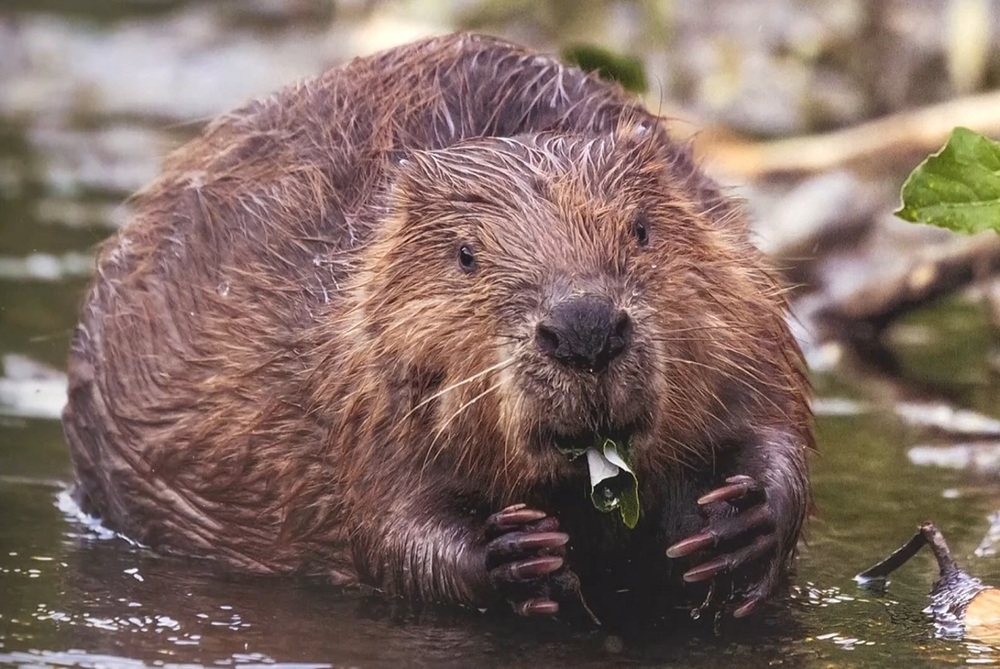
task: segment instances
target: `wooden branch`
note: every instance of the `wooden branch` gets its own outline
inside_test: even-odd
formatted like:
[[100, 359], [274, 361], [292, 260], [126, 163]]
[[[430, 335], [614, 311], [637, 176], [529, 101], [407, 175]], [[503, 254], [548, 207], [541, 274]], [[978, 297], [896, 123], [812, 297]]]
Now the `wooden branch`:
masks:
[[708, 170], [747, 180], [759, 179], [778, 174], [819, 172], [847, 166], [860, 166], [869, 169], [933, 152], [942, 146], [954, 126], [964, 126], [985, 135], [1000, 136], [1000, 91], [956, 99], [920, 109], [891, 115], [853, 127], [822, 134], [761, 142], [748, 141], [719, 128], [709, 128], [694, 136], [694, 149]]

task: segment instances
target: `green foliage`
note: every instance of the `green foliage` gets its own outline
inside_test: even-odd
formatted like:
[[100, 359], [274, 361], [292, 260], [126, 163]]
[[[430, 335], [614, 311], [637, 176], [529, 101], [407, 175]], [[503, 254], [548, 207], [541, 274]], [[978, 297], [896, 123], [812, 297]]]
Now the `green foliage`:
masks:
[[586, 455], [591, 484], [590, 498], [595, 508], [604, 513], [608, 513], [618, 509], [624, 524], [631, 530], [636, 526], [640, 513], [637, 480], [630, 464], [630, 450], [627, 444], [621, 445], [611, 439], [604, 439], [600, 445], [587, 448], [577, 448], [561, 449], [562, 453], [572, 460], [582, 455]]
[[644, 66], [641, 60], [632, 56], [617, 54], [598, 46], [586, 44], [579, 44], [566, 47], [562, 52], [562, 57], [566, 62], [575, 65], [588, 72], [596, 72], [600, 77], [620, 83], [625, 89], [638, 93], [644, 93], [648, 88], [646, 75]]
[[989, 230], [1000, 231], [1000, 144], [965, 128], [958, 127], [954, 129], [946, 145], [937, 153], [924, 160], [907, 178], [902, 189], [902, 206], [895, 214], [908, 221], [930, 224], [969, 234]]

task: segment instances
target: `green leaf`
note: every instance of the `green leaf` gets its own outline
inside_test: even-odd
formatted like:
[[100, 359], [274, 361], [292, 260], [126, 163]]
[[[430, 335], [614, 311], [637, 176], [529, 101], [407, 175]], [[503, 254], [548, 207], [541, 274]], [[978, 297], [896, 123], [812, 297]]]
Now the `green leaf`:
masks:
[[628, 529], [634, 529], [637, 524], [640, 513], [640, 509], [638, 497], [637, 482], [635, 476], [631, 473], [627, 475], [631, 478], [631, 486], [621, 491], [620, 498], [620, 511], [623, 522]]
[[[607, 481], [614, 479], [618, 476], [620, 469], [606, 458], [603, 453], [595, 448], [590, 448], [587, 452], [588, 469], [590, 474], [592, 494], [601, 487], [603, 493], [608, 493]], [[594, 497], [594, 504], [601, 510], [607, 512], [617, 507], [617, 496], [601, 494]]]
[[591, 502], [600, 511], [606, 513], [619, 509], [624, 524], [630, 529], [634, 529], [640, 516], [637, 480], [629, 462], [628, 444], [621, 448], [613, 439], [605, 439], [600, 447], [592, 446], [587, 448], [571, 447], [559, 448], [560, 452], [570, 460], [586, 454], [591, 486]]
[[565, 48], [562, 53], [563, 59], [567, 62], [575, 65], [587, 72], [595, 72], [602, 78], [619, 82], [625, 89], [638, 93], [644, 93], [647, 89], [647, 80], [644, 66], [641, 60], [632, 56], [616, 54], [606, 49], [594, 45], [584, 44], [577, 44]]
[[605, 458], [621, 470], [617, 478], [621, 484], [618, 492], [619, 506], [624, 524], [630, 529], [634, 529], [638, 521], [640, 510], [638, 496], [637, 479], [631, 467], [619, 453], [617, 444], [612, 440], [606, 439], [603, 446], [603, 454]]
[[966, 128], [954, 128], [946, 145], [937, 153], [924, 160], [907, 178], [902, 189], [902, 206], [895, 214], [907, 221], [931, 224], [960, 232], [972, 234], [987, 230], [1000, 231], [1000, 145]]
[[640, 510], [638, 498], [637, 480], [630, 466], [619, 452], [618, 445], [612, 440], [606, 439], [601, 449], [591, 448], [586, 451], [591, 482], [591, 501], [599, 511], [606, 513], [619, 509], [623, 522], [629, 529], [633, 529], [638, 521]]

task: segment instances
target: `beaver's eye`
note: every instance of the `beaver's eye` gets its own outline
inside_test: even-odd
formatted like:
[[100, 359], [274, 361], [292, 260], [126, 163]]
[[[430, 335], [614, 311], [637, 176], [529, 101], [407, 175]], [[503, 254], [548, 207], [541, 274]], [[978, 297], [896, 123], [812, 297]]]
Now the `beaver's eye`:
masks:
[[459, 263], [463, 271], [470, 273], [476, 269], [476, 261], [471, 245], [465, 244], [460, 247], [458, 255]]
[[633, 222], [632, 229], [634, 235], [639, 245], [643, 247], [647, 246], [649, 239], [647, 225], [643, 218], [638, 218]]

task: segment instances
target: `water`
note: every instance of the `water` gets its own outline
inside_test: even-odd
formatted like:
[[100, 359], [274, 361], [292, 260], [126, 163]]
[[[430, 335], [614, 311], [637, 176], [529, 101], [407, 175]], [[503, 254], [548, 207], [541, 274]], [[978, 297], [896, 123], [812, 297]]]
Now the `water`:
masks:
[[337, 59], [346, 47], [328, 34], [288, 25], [316, 20], [308, 3], [247, 3], [258, 9], [217, 11], [193, 3], [102, 1], [87, 4], [18, 2], [0, 8], [0, 449], [0, 664], [31, 666], [408, 666], [725, 666], [880, 667], [997, 664], [1000, 657], [989, 645], [936, 638], [923, 610], [934, 571], [929, 556], [921, 556], [895, 577], [886, 596], [859, 590], [851, 577], [905, 541], [919, 522], [931, 517], [943, 529], [962, 565], [989, 583], [1000, 584], [1000, 561], [972, 554], [988, 530], [988, 515], [1000, 507], [996, 470], [975, 473], [913, 464], [908, 449], [933, 443], [941, 434], [911, 421], [933, 417], [924, 404], [908, 414], [874, 401], [890, 387], [916, 399], [943, 398], [955, 406], [1000, 416], [998, 380], [983, 368], [991, 343], [983, 315], [973, 307], [954, 302], [916, 316], [895, 330], [892, 338], [902, 384], [876, 375], [817, 375], [819, 456], [813, 461], [817, 516], [811, 524], [793, 593], [749, 624], [646, 630], [587, 630], [550, 622], [435, 608], [414, 610], [370, 594], [340, 591], [318, 582], [245, 578], [216, 573], [210, 564], [160, 557], [82, 521], [63, 494], [71, 475], [58, 421], [65, 354], [93, 246], [123, 217], [120, 200], [154, 174], [159, 154], [193, 130], [188, 121], [209, 115]]

